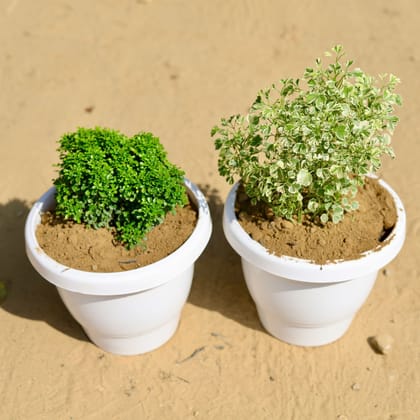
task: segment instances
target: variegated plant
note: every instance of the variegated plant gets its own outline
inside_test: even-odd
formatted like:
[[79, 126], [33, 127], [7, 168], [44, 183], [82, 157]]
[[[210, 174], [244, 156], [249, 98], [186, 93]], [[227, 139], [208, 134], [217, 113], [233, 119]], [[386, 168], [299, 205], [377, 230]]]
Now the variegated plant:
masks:
[[276, 215], [289, 219], [301, 220], [304, 214], [323, 223], [332, 220], [335, 224], [343, 218], [344, 213], [358, 208], [357, 191], [367, 174], [376, 172], [380, 168], [383, 155], [395, 156], [391, 145], [391, 136], [398, 121], [394, 111], [395, 105], [401, 105], [401, 97], [393, 91], [400, 80], [390, 73], [375, 78], [358, 69], [351, 69], [353, 61], [342, 62], [344, 54], [342, 46], [338, 45], [325, 55], [332, 57], [330, 64], [324, 66], [320, 59], [316, 59], [316, 65], [304, 72], [303, 79], [282, 79], [281, 83], [259, 92], [247, 115], [237, 115], [221, 119], [220, 125], [213, 128], [212, 134], [215, 138], [215, 146], [219, 153], [219, 172], [231, 183], [240, 178], [249, 197], [255, 202], [263, 202], [269, 205]]

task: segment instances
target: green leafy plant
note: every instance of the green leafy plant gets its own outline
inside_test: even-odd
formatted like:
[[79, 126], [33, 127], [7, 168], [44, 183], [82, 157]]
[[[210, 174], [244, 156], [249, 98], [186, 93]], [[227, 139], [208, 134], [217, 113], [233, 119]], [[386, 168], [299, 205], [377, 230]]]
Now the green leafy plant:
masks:
[[56, 214], [66, 219], [85, 224], [94, 228], [115, 228], [117, 239], [130, 248], [140, 243], [151, 229], [162, 221], [167, 213], [175, 210], [176, 206], [183, 206], [188, 202], [183, 180], [183, 172], [168, 161], [166, 153], [158, 138], [149, 133], [139, 133], [130, 138], [116, 131], [103, 128], [80, 128], [75, 132], [63, 135], [59, 142], [59, 150], [60, 159], [58, 176], [54, 182], [56, 189]]
[[276, 215], [300, 221], [305, 213], [310, 219], [324, 223], [331, 219], [335, 224], [342, 220], [344, 213], [357, 209], [356, 193], [367, 174], [374, 173], [380, 168], [383, 155], [395, 156], [389, 141], [399, 118], [393, 114], [396, 105], [401, 105], [401, 97], [393, 91], [400, 80], [393, 75], [381, 75], [378, 80], [357, 68], [352, 70], [352, 61], [341, 62], [344, 55], [343, 47], [338, 45], [325, 55], [332, 57], [331, 63], [325, 67], [319, 58], [313, 68], [306, 68], [302, 81], [298, 79], [282, 79], [280, 86], [273, 84], [270, 88], [260, 91], [247, 116], [237, 115], [222, 119], [219, 126], [214, 127], [211, 134], [215, 137], [215, 146], [219, 153], [218, 165], [220, 174], [231, 184], [239, 177], [246, 192], [253, 202], [263, 202], [270, 206]]

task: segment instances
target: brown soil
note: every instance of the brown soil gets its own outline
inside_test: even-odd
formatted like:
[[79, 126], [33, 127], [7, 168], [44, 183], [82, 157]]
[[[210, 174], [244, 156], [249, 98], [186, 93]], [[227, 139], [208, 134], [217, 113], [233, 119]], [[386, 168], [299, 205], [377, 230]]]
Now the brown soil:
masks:
[[169, 213], [162, 223], [149, 232], [143, 245], [129, 251], [115, 240], [113, 231], [104, 228], [98, 229], [93, 229], [84, 225], [60, 219], [54, 214], [50, 212], [43, 214], [42, 221], [38, 226], [36, 234], [39, 244], [48, 255], [62, 264], [67, 266], [85, 271], [98, 272], [116, 272], [129, 270], [145, 266], [166, 257], [182, 245], [191, 234], [196, 224], [197, 214], [190, 204], [182, 208], [178, 208], [175, 214]]
[[237, 214], [240, 223], [247, 233], [275, 255], [284, 255], [307, 259], [319, 264], [323, 264], [329, 261], [354, 259], [360, 257], [361, 253], [371, 250], [383, 245], [396, 222], [397, 215], [394, 203], [389, 193], [375, 180], [367, 179], [365, 186], [359, 189], [357, 200], [359, 204], [359, 210], [346, 214], [342, 222], [336, 224], [329, 222], [325, 225], [314, 223], [305, 219], [301, 224], [292, 222], [279, 217], [275, 217], [268, 207], [263, 205], [252, 206], [249, 199], [243, 191], [238, 192], [237, 201]]

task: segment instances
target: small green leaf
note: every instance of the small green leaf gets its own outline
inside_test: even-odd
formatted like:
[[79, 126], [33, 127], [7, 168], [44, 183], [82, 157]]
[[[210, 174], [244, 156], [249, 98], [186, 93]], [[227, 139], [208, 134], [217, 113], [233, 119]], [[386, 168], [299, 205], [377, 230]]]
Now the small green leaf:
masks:
[[317, 93], [311, 93], [306, 96], [306, 102], [310, 104], [311, 103], [312, 103], [318, 98], [319, 94]]
[[211, 135], [212, 137], [221, 130], [220, 129], [220, 128], [216, 126], [214, 127], [213, 127], [211, 131]]
[[359, 202], [355, 201], [354, 200], [351, 204], [352, 211], [353, 210], [357, 210], [359, 207]]
[[308, 202], [308, 210], [313, 213], [315, 213], [318, 208], [319, 208], [319, 204], [316, 200], [312, 199]]
[[335, 134], [340, 140], [344, 140], [346, 132], [346, 127], [343, 125], [339, 125], [335, 127], [334, 128], [333, 130]]
[[324, 213], [320, 216], [321, 223], [325, 224], [327, 223], [329, 219], [328, 214]]
[[250, 144], [253, 146], [257, 147], [261, 145], [262, 141], [262, 139], [260, 135], [255, 135], [252, 139]]
[[298, 173], [296, 181], [298, 184], [306, 187], [310, 185], [312, 182], [312, 176], [308, 171], [307, 169], [301, 169]]

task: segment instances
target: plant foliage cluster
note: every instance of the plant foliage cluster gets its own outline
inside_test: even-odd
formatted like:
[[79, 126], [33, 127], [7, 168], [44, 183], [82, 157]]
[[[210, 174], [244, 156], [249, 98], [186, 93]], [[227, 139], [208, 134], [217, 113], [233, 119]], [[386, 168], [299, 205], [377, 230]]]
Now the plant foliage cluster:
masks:
[[351, 211], [357, 208], [356, 194], [366, 175], [380, 169], [382, 155], [394, 156], [390, 141], [398, 119], [393, 113], [396, 105], [401, 105], [401, 97], [393, 91], [400, 80], [393, 75], [382, 75], [377, 79], [358, 69], [351, 70], [352, 61], [341, 62], [345, 52], [341, 46], [336, 46], [325, 55], [332, 57], [331, 64], [324, 66], [319, 58], [313, 68], [306, 68], [302, 81], [298, 79], [282, 79], [280, 86], [273, 84], [269, 89], [261, 90], [246, 116], [236, 115], [222, 119], [220, 125], [213, 128], [212, 134], [215, 138], [215, 146], [219, 153], [218, 171], [232, 184], [237, 177], [241, 180], [249, 197], [255, 202], [264, 202], [272, 208], [275, 214], [288, 219], [301, 219], [305, 213], [313, 220], [339, 222], [346, 211]]
[[182, 206], [188, 202], [183, 179], [183, 172], [168, 161], [166, 153], [158, 138], [149, 133], [139, 133], [130, 138], [116, 131], [103, 128], [79, 128], [76, 132], [65, 134], [59, 141], [59, 149], [60, 159], [58, 176], [54, 182], [56, 189], [56, 214], [68, 220], [86, 224], [94, 228], [115, 228], [118, 240], [130, 248], [140, 243], [151, 229], [162, 221], [167, 213], [175, 210], [177, 205]]

